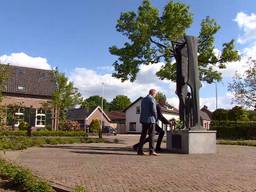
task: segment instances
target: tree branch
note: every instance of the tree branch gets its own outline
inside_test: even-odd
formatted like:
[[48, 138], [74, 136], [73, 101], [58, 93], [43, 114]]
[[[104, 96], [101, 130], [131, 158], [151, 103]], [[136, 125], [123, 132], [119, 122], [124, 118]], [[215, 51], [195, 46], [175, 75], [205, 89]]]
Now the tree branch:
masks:
[[166, 49], [168, 47], [160, 43], [155, 41], [150, 37], [150, 41], [158, 46]]

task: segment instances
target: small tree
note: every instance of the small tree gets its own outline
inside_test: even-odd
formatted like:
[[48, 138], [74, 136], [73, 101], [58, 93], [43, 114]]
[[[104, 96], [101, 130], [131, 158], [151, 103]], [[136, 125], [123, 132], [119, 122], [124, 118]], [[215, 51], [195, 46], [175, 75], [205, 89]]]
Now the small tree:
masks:
[[112, 100], [110, 104], [111, 106], [110, 110], [113, 111], [117, 110], [118, 111], [124, 110], [127, 107], [131, 104], [131, 102], [129, 98], [127, 96], [123, 95], [119, 95], [117, 96]]
[[0, 127], [2, 127], [5, 119], [6, 119], [6, 108], [5, 106], [1, 106], [1, 104], [3, 97], [2, 93], [5, 89], [6, 87], [6, 83], [8, 79], [10, 74], [10, 70], [8, 65], [6, 65], [0, 64]]
[[53, 106], [56, 110], [57, 111], [55, 115], [57, 120], [57, 125], [64, 125], [64, 123], [66, 119], [66, 110], [76, 105], [81, 103], [82, 99], [80, 94], [77, 89], [77, 88], [74, 87], [73, 83], [69, 81], [67, 77], [62, 73], [54, 69], [53, 74], [54, 75], [56, 82], [56, 89], [54, 93], [53, 94], [53, 99], [51, 103], [48, 104]]
[[6, 83], [10, 74], [10, 69], [8, 65], [6, 65], [0, 64], [0, 103], [2, 100], [2, 93], [5, 89]]
[[160, 103], [158, 102], [162, 100], [166, 102], [167, 98], [166, 100], [166, 95], [164, 93], [160, 92], [158, 92], [155, 98], [158, 103]]
[[99, 133], [101, 128], [100, 125], [101, 127], [100, 122], [98, 119], [93, 119], [90, 124], [89, 128], [90, 132], [95, 133]]
[[242, 74], [243, 75], [237, 73], [233, 79], [233, 82], [229, 84], [229, 88], [228, 86], [229, 91], [233, 92], [235, 97], [234, 97], [233, 101], [241, 105], [246, 105], [244, 106], [255, 108], [256, 110], [256, 60], [250, 60], [248, 61], [249, 67], [250, 68], [244, 72], [246, 73]]

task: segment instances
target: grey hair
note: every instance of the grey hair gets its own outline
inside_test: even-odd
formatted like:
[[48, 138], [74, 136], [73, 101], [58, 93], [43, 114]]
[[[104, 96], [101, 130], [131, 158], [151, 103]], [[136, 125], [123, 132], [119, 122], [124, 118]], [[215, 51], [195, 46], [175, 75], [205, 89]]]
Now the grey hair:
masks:
[[150, 89], [149, 92], [150, 96], [151, 95], [155, 92], [157, 92], [157, 90], [155, 89]]

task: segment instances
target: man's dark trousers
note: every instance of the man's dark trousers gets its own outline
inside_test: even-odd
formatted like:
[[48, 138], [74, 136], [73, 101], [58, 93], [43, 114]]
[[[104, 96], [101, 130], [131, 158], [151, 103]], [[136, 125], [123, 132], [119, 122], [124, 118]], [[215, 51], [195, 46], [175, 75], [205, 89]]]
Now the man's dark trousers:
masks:
[[[155, 124], [155, 131], [158, 132], [158, 137], [156, 146], [156, 150], [160, 149], [161, 148], [161, 144], [163, 137], [165, 133], [163, 129], [161, 128], [160, 127], [158, 124]], [[134, 145], [134, 149], [138, 149], [139, 148], [139, 144], [141, 143], [138, 143]], [[148, 141], [149, 143], [149, 138], [148, 136], [145, 140], [144, 138], [144, 142], [143, 144], [147, 143]], [[154, 138], [153, 139], [154, 141]]]
[[142, 131], [139, 144], [138, 145], [138, 153], [143, 153], [143, 150], [142, 149], [145, 142], [145, 140], [148, 133], [148, 139], [147, 137], [149, 144], [149, 150], [151, 153], [154, 152], [154, 142], [155, 128], [155, 124], [153, 123], [142, 123]]

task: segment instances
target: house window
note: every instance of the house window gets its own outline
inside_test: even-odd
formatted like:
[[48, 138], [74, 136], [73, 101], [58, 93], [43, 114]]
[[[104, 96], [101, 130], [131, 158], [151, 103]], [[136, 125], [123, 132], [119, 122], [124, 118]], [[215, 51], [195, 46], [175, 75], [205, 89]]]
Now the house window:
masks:
[[137, 106], [136, 109], [136, 114], [140, 114], [140, 106]]
[[20, 108], [16, 111], [18, 112], [15, 112], [14, 116], [15, 114], [15, 121], [14, 126], [17, 127], [18, 127], [21, 122], [24, 121], [24, 108]]
[[130, 122], [129, 127], [129, 131], [136, 131], [136, 122]]
[[45, 127], [46, 123], [46, 118], [45, 111], [42, 109], [37, 109], [36, 112], [35, 126], [38, 127]]

